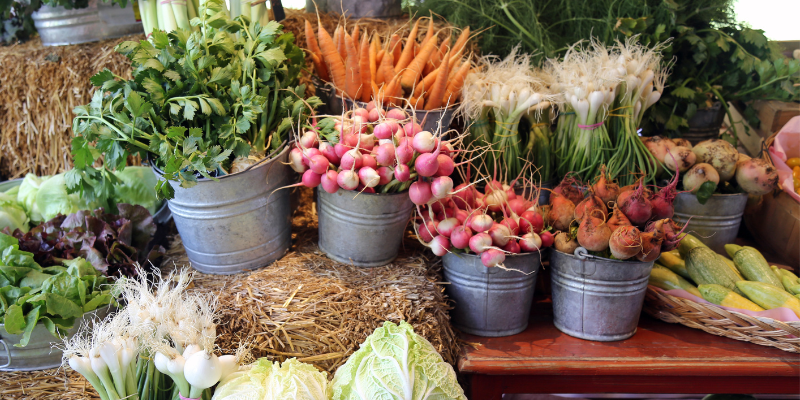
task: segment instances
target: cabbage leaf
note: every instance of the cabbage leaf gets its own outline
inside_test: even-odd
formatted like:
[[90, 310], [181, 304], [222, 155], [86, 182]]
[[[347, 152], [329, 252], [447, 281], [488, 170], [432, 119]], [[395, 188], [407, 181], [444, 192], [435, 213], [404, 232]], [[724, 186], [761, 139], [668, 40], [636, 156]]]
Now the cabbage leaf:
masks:
[[18, 189], [17, 196], [17, 200], [25, 209], [31, 221], [40, 222], [44, 220], [38, 207], [36, 204], [36, 197], [42, 183], [50, 178], [50, 176], [45, 176], [39, 177], [29, 172], [24, 178]]
[[19, 204], [16, 198], [5, 193], [0, 193], [0, 231], [7, 227], [12, 231], [19, 229], [23, 232], [27, 232], [29, 229], [29, 219], [23, 206]]
[[282, 363], [272, 362], [265, 358], [261, 358], [249, 366], [247, 370], [233, 373], [223, 381], [215, 391], [212, 400], [270, 400], [274, 399], [289, 400], [328, 400], [329, 394], [326, 372], [321, 372], [311, 365], [300, 362], [293, 358]]

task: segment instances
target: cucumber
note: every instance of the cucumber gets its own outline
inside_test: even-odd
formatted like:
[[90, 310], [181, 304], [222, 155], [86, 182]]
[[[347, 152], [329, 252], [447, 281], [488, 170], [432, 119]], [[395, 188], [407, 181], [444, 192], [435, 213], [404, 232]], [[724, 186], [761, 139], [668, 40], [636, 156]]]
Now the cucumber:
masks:
[[697, 288], [701, 294], [703, 299], [717, 305], [753, 311], [764, 311], [764, 309], [751, 301], [727, 288], [714, 284], [710, 284], [706, 285], [701, 285]]
[[698, 285], [717, 284], [734, 291], [739, 294], [743, 294], [736, 285], [738, 277], [718, 256], [714, 251], [707, 247], [700, 247], [699, 246], [690, 250], [688, 257], [686, 259], [686, 268], [693, 281]]
[[791, 294], [800, 294], [800, 279], [790, 271], [771, 266], [772, 269], [780, 279], [784, 289]]
[[737, 280], [745, 280], [745, 278], [741, 275], [739, 271], [736, 267], [733, 261], [729, 259], [722, 255], [718, 254], [719, 258], [723, 260], [728, 267], [737, 275], [739, 279]]
[[687, 279], [691, 279], [686, 268], [684, 260], [674, 254], [670, 252], [662, 252], [657, 261], [659, 263], [663, 266], [669, 269], [673, 272]]
[[776, 274], [770, 268], [766, 260], [760, 252], [754, 248], [748, 246], [744, 246], [735, 253], [733, 259], [736, 266], [744, 277], [750, 281], [761, 282], [772, 285], [779, 289], [783, 290], [783, 284]]
[[649, 279], [649, 284], [665, 290], [680, 289], [684, 290], [696, 296], [701, 297], [701, 294], [697, 288], [685, 279], [675, 273], [671, 270], [657, 264], [652, 269]]
[[800, 318], [800, 299], [787, 293], [787, 292], [772, 285], [761, 282], [740, 281], [735, 284], [751, 301], [766, 309], [771, 309], [781, 307], [785, 307], [790, 309]]
[[681, 241], [678, 248], [680, 256], [685, 260], [688, 256], [689, 252], [693, 249], [697, 247], [701, 247], [708, 248], [705, 244], [691, 234], [686, 234]]
[[725, 244], [724, 247], [726, 252], [730, 258], [733, 258], [735, 253], [743, 247], [735, 244]]

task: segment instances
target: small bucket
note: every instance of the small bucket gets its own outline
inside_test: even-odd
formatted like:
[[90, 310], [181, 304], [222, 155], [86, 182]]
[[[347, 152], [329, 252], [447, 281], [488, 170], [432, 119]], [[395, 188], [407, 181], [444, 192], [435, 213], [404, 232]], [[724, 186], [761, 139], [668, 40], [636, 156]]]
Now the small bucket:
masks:
[[552, 300], [555, 326], [566, 334], [583, 339], [597, 341], [615, 341], [627, 339], [635, 334], [644, 300], [649, 276], [654, 262], [623, 261], [607, 259], [590, 255], [585, 248], [578, 247], [573, 255], [553, 250], [550, 261]]
[[449, 283], [446, 287], [446, 294], [455, 301], [455, 306], [450, 312], [453, 326], [466, 333], [486, 337], [496, 337], [513, 335], [524, 331], [527, 327], [534, 294], [536, 280], [540, 266], [540, 253], [531, 253], [508, 255], [504, 262], [505, 267], [516, 271], [484, 267], [478, 255], [446, 253], [443, 258], [444, 278]]
[[339, 189], [336, 193], [331, 194], [323, 190], [318, 190], [319, 246], [330, 258], [336, 261], [361, 267], [376, 267], [388, 264], [397, 257], [400, 245], [413, 208], [408, 192], [385, 194], [377, 194], [361, 193]]
[[[290, 247], [291, 231], [290, 190], [274, 190], [289, 184], [293, 175], [286, 163], [289, 151], [287, 147], [276, 156], [239, 173], [219, 177], [217, 181], [205, 178], [199, 180], [193, 188], [181, 188], [176, 182], [169, 182], [175, 190], [175, 197], [168, 204], [192, 267], [205, 274], [232, 274], [265, 266], [282, 257]], [[163, 174], [154, 168], [158, 176]]]
[[[55, 368], [61, 365], [63, 351], [53, 347], [50, 343], [61, 343], [61, 339], [54, 337], [42, 323], [38, 323], [32, 331], [28, 345], [24, 347], [15, 347], [20, 341], [23, 335], [19, 334], [12, 335], [5, 332], [4, 325], [0, 323], [0, 371], [31, 371]], [[73, 327], [66, 332], [69, 339], [74, 336], [82, 325], [104, 318], [109, 314], [111, 307], [107, 306], [86, 313], [75, 320]]]
[[311, 81], [315, 88], [315, 95], [320, 98], [323, 104], [326, 111], [325, 112], [332, 115], [338, 115], [342, 114], [340, 109], [339, 112], [335, 112], [331, 111], [331, 98], [335, 96], [333, 95], [334, 91], [332, 87], [323, 81], [315, 75], [316, 76], [312, 76]]
[[[416, 121], [421, 126], [422, 130], [436, 134], [448, 131], [455, 114], [455, 107], [451, 107], [432, 110], [416, 110], [414, 114]], [[332, 88], [327, 87], [330, 91], [330, 98], [328, 103], [328, 112], [333, 115], [340, 115], [345, 111], [350, 110], [356, 107], [367, 108], [367, 103], [352, 100], [333, 95]], [[438, 128], [441, 120], [441, 130]]]
[[540, 190], [538, 202], [539, 206], [549, 205], [549, 201], [551, 193], [550, 190], [554, 189], [558, 182], [559, 181], [553, 180], [548, 181], [544, 182], [540, 185]]
[[699, 203], [695, 195], [691, 193], [681, 193], [676, 196], [674, 203], [674, 221], [684, 224], [691, 218], [687, 231], [691, 231], [699, 240], [718, 253], [725, 255], [724, 245], [732, 243], [737, 236], [748, 199], [746, 194], [713, 194], [704, 205]]
[[350, 18], [383, 18], [398, 17], [402, 14], [401, 0], [321, 0], [321, 2], [325, 2], [327, 6], [327, 11], [338, 13], [342, 13], [346, 15]]

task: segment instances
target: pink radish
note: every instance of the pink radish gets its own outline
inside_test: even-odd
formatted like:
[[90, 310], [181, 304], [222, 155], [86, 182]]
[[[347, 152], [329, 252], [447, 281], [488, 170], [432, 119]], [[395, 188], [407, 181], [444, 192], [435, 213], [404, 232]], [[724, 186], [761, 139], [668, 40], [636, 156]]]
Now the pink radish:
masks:
[[425, 205], [431, 200], [432, 196], [431, 190], [431, 186], [428, 182], [420, 181], [416, 181], [410, 185], [409, 192], [409, 196], [414, 204], [419, 205]]
[[335, 165], [338, 165], [340, 161], [340, 157], [336, 153], [335, 146], [334, 146], [327, 142], [321, 142], [319, 146], [319, 151], [320, 149], [321, 154], [327, 158], [329, 162]]
[[414, 150], [411, 145], [410, 140], [404, 138], [399, 141], [396, 150], [395, 148], [396, 158], [397, 162], [401, 164], [408, 164], [413, 158], [414, 154]]
[[359, 151], [355, 149], [351, 149], [345, 153], [341, 160], [340, 167], [345, 170], [359, 169], [363, 166], [363, 156]]
[[392, 137], [400, 128], [399, 124], [394, 121], [389, 120], [378, 124], [373, 128], [373, 134], [379, 139], [391, 139]]
[[367, 112], [379, 107], [376, 104], [374, 100], [373, 101], [369, 101], [366, 106]]
[[437, 227], [439, 234], [449, 238], [452, 234], [454, 229], [459, 226], [459, 221], [455, 218], [448, 218], [441, 220]]
[[520, 249], [525, 252], [535, 252], [539, 250], [543, 247], [543, 242], [541, 237], [537, 234], [533, 232], [529, 232], [522, 236], [519, 242]]
[[481, 260], [484, 266], [488, 267], [488, 268], [496, 266], [503, 263], [505, 259], [505, 254], [501, 250], [493, 249], [489, 249], [481, 254]]
[[451, 243], [455, 248], [462, 249], [466, 249], [469, 247], [469, 243], [472, 236], [472, 232], [469, 228], [462, 225], [457, 225], [452, 231], [450, 235], [450, 239]]
[[490, 216], [485, 214], [474, 214], [468, 221], [470, 229], [475, 232], [485, 232], [492, 228], [494, 222]]
[[431, 133], [427, 131], [421, 131], [411, 139], [414, 150], [420, 153], [430, 153], [436, 148], [436, 144], [435, 139]]
[[443, 199], [449, 195], [453, 188], [453, 183], [452, 179], [446, 176], [442, 176], [433, 179], [431, 183], [431, 191], [435, 199]]
[[410, 178], [410, 167], [405, 164], [398, 164], [394, 169], [394, 175], [396, 179], [400, 182], [407, 182]]
[[477, 233], [470, 238], [469, 243], [469, 249], [477, 254], [484, 252], [492, 246], [492, 238], [486, 233]]
[[508, 242], [502, 249], [506, 252], [513, 254], [519, 254], [521, 251], [521, 246], [516, 240], [512, 239], [508, 241]]
[[464, 209], [473, 207], [476, 195], [476, 191], [473, 185], [468, 187], [467, 188], [467, 184], [462, 183], [455, 188], [455, 192], [452, 197], [456, 205], [460, 208]]
[[642, 242], [641, 233], [635, 226], [619, 226], [612, 234], [609, 240], [610, 251], [614, 257], [620, 260], [625, 260], [635, 256], [642, 250]]
[[513, 199], [508, 201], [508, 207], [513, 213], [517, 215], [521, 215], [527, 209], [525, 200], [520, 197]]
[[394, 108], [389, 110], [386, 114], [386, 118], [389, 119], [394, 119], [400, 121], [404, 120], [408, 117], [407, 116], [403, 111], [399, 109]]
[[435, 237], [434, 237], [430, 243], [430, 247], [433, 253], [437, 256], [443, 256], [449, 252], [450, 246], [450, 241], [445, 236], [440, 235]]
[[[453, 172], [455, 168], [455, 164], [452, 158], [445, 154], [438, 154], [437, 159], [439, 166], [437, 171], [435, 175], [440, 176], [450, 176]], [[442, 151], [444, 148], [442, 146]]]
[[316, 155], [310, 158], [309, 163], [310, 170], [316, 173], [321, 175], [325, 173], [328, 169], [330, 163], [327, 157], [321, 155]]
[[426, 177], [432, 177], [438, 172], [439, 164], [437, 159], [437, 155], [435, 151], [434, 153], [427, 153], [419, 155], [415, 161], [415, 169], [417, 173], [421, 176]]
[[414, 136], [423, 131], [420, 125], [415, 122], [409, 122], [403, 125], [403, 130], [406, 137], [416, 137]]
[[437, 224], [433, 221], [427, 220], [429, 221], [425, 221], [423, 225], [417, 227], [418, 236], [419, 236], [421, 240], [427, 243], [431, 242], [437, 234]]
[[337, 182], [342, 189], [347, 190], [354, 190], [358, 187], [359, 183], [359, 176], [355, 171], [347, 169], [349, 170], [344, 170], [338, 173]]
[[389, 183], [393, 178], [393, 171], [390, 167], [382, 166], [384, 167], [379, 167], [377, 170], [378, 175], [380, 176], [380, 180], [379, 185], [385, 185]]
[[350, 150], [350, 148], [346, 146], [342, 143], [341, 142], [334, 145], [334, 150], [336, 155], [339, 160], [344, 156], [346, 152]]
[[374, 148], [375, 144], [375, 136], [370, 134], [361, 134], [359, 138], [360, 142], [358, 145], [360, 149], [361, 148], [370, 151]]
[[505, 218], [499, 223], [507, 227], [512, 235], [518, 235], [520, 230], [519, 224], [513, 219], [511, 218]]
[[370, 122], [377, 122], [383, 115], [383, 111], [377, 108], [372, 108], [374, 109], [369, 110], [367, 120]]
[[374, 156], [370, 154], [363, 154], [362, 157], [362, 167], [370, 167], [374, 169], [378, 167], [378, 163]]
[[359, 139], [359, 135], [357, 134], [346, 134], [342, 135], [342, 141], [347, 147], [351, 148], [355, 148], [358, 144]]
[[554, 235], [549, 231], [544, 231], [539, 234], [542, 241], [542, 247], [549, 247], [553, 246], [554, 242]]
[[467, 211], [458, 209], [455, 214], [455, 216], [459, 221], [462, 224], [464, 224], [469, 215]]
[[501, 247], [508, 243], [510, 239], [511, 233], [508, 227], [504, 225], [500, 224], [495, 224], [489, 229], [488, 233], [492, 239], [492, 243], [497, 247]]
[[[487, 192], [484, 198], [484, 200], [490, 211], [495, 212], [499, 212], [505, 205], [508, 199], [507, 194], [504, 190], [500, 189], [501, 190], [492, 190], [491, 192]], [[489, 189], [487, 186], [487, 191]]]
[[310, 148], [317, 147], [318, 143], [318, 138], [317, 134], [313, 131], [308, 130], [304, 132], [299, 141], [300, 147], [305, 148]]
[[337, 181], [338, 175], [336, 171], [332, 170], [328, 170], [325, 174], [321, 176], [321, 185], [324, 190], [329, 193], [334, 193], [338, 191], [339, 185]]
[[317, 187], [321, 182], [321, 174], [316, 173], [309, 169], [303, 173], [302, 178], [302, 183], [306, 186], [312, 188]]
[[360, 169], [358, 174], [361, 184], [366, 187], [371, 188], [377, 186], [380, 181], [380, 177], [375, 169], [371, 167], [365, 166]]
[[534, 211], [525, 211], [520, 215], [519, 220], [519, 231], [525, 233], [532, 232], [537, 233], [541, 232], [544, 227], [544, 221], [542, 215]]
[[376, 148], [376, 154], [375, 158], [378, 164], [384, 166], [390, 166], [394, 164], [395, 160], [395, 150], [394, 146], [390, 143], [386, 143], [381, 145]]
[[289, 163], [291, 167], [295, 172], [300, 173], [305, 172], [308, 168], [308, 166], [304, 164], [302, 151], [296, 147], [290, 151], [289, 158]]
[[321, 155], [322, 153], [316, 148], [307, 148], [303, 150], [303, 163], [309, 166], [310, 158], [316, 155]]
[[630, 221], [634, 226], [642, 226], [652, 217], [652, 205], [646, 196], [644, 190], [644, 181], [642, 177], [639, 182], [639, 186], [634, 190], [621, 193], [618, 198], [618, 204], [621, 211]]

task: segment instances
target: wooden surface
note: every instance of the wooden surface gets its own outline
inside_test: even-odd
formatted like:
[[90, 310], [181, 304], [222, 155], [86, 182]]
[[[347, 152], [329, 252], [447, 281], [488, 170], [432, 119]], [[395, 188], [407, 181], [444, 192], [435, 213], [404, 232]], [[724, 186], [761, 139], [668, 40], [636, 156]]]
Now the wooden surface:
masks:
[[741, 393], [800, 393], [800, 355], [712, 335], [677, 324], [668, 324], [643, 315], [637, 333], [630, 339], [618, 342], [592, 342], [571, 337], [558, 331], [552, 323], [552, 308], [549, 300], [540, 300], [534, 306], [528, 329], [521, 334], [502, 338], [483, 338], [464, 334], [461, 339], [476, 346], [468, 347], [458, 364], [460, 372], [469, 376], [472, 400], [500, 400], [503, 393]]

